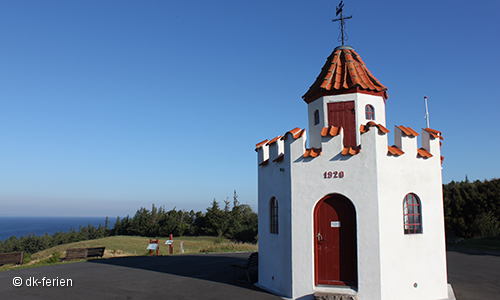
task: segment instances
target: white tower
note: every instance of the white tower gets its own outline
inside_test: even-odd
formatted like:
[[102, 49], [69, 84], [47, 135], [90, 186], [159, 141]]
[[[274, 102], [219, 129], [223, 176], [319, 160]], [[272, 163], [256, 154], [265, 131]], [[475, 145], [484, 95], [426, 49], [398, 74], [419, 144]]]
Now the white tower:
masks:
[[259, 286], [282, 296], [294, 299], [321, 298], [324, 294], [343, 295], [345, 299], [370, 300], [455, 299], [447, 282], [440, 149], [441, 132], [428, 128], [422, 129], [422, 148], [417, 148], [417, 132], [408, 127], [394, 126], [395, 145], [388, 146], [385, 114], [386, 88], [370, 73], [357, 53], [350, 46], [339, 46], [332, 52], [318, 77], [303, 98], [308, 105], [310, 148], [306, 148], [306, 130], [298, 128], [257, 144], [259, 197]]

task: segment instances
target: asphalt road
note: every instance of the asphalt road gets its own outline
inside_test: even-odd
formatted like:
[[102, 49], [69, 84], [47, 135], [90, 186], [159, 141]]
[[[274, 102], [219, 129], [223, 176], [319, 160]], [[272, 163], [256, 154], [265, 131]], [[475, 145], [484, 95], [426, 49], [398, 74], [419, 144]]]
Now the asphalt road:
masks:
[[[249, 253], [232, 253], [230, 254], [208, 254], [150, 257], [130, 257], [93, 260], [86, 262], [0, 272], [0, 299], [149, 299], [236, 299], [240, 300], [253, 299], [282, 299], [257, 288], [250, 283], [234, 281], [234, 271], [230, 264], [237, 263], [244, 263]], [[500, 256], [471, 254], [448, 252], [448, 278], [453, 287], [458, 300], [500, 299]], [[15, 277], [22, 278], [22, 286], [14, 287], [13, 282]], [[72, 279], [72, 286], [61, 286], [65, 279]], [[238, 278], [242, 279], [246, 277], [245, 273], [239, 269]], [[59, 286], [47, 286], [47, 278], [53, 284], [59, 283]], [[251, 275], [255, 280], [256, 274], [254, 269]]]
[[[107, 259], [97, 259], [86, 262], [0, 272], [0, 299], [139, 299], [238, 299], [242, 300], [259, 299], [282, 299], [278, 297], [261, 290], [249, 283], [234, 281], [234, 269], [229, 265], [235, 263], [246, 263], [249, 253], [233, 253], [231, 254], [210, 254], [149, 257], [145, 256]], [[47, 286], [42, 277], [56, 280], [60, 286]], [[24, 284], [20, 287], [13, 287], [13, 277], [21, 277]], [[72, 286], [61, 287], [61, 279], [72, 279]], [[245, 272], [241, 270], [237, 273], [239, 279], [247, 278]], [[253, 271], [251, 275], [254, 279], [257, 273]], [[33, 280], [37, 281], [38, 286], [33, 286]]]
[[455, 295], [458, 300], [496, 300], [500, 299], [500, 254], [463, 253], [459, 252], [447, 251], [448, 269], [448, 281], [453, 287]]

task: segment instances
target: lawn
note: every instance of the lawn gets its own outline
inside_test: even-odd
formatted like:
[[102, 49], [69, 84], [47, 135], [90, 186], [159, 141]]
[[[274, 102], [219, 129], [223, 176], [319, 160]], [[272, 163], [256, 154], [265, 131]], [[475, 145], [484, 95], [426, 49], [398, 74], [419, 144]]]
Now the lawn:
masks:
[[[64, 256], [66, 249], [71, 248], [106, 247], [104, 258], [109, 258], [123, 256], [135, 256], [148, 255], [149, 250], [146, 249], [151, 239], [147, 237], [131, 236], [114, 236], [104, 238], [73, 243], [56, 246], [34, 254], [31, 257], [32, 261], [25, 267], [47, 265], [46, 260], [51, 257], [54, 253], [59, 252]], [[251, 252], [258, 251], [258, 245], [254, 244], [233, 242], [229, 240], [220, 238], [203, 236], [199, 237], [174, 237], [173, 248], [173, 255], [181, 255], [181, 241], [184, 245], [184, 254], [222, 252]], [[169, 255], [169, 246], [164, 243], [170, 238], [166, 237], [159, 237], [160, 250], [158, 255]], [[17, 267], [10, 265], [0, 266], [0, 271], [9, 270]], [[156, 237], [152, 239], [156, 240]]]

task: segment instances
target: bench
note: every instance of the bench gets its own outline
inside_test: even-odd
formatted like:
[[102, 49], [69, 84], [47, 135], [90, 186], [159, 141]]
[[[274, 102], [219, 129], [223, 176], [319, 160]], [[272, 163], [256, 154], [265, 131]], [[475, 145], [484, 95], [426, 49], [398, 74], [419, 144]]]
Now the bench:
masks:
[[87, 248], [87, 254], [86, 258], [100, 257], [102, 258], [104, 254], [105, 250], [105, 247], [95, 247], [93, 248]]
[[64, 260], [79, 259], [85, 259], [93, 257], [103, 257], [105, 249], [105, 247], [95, 247], [93, 248], [71, 248], [66, 250], [66, 254], [65, 258], [62, 259]]
[[85, 259], [87, 255], [87, 248], [71, 248], [66, 250], [66, 255], [64, 259], [63, 260], [79, 259]]
[[256, 268], [258, 265], [258, 252], [254, 252], [249, 256], [245, 264], [231, 264], [232, 267], [234, 267], [235, 275], [235, 280], [240, 281], [244, 281], [242, 280], [237, 280], [236, 277], [236, 271], [237, 269], [241, 269], [245, 270], [247, 276], [248, 282], [252, 283], [251, 282], [250, 276], [248, 271], [249, 269], [250, 268], [255, 266]]
[[0, 253], [0, 266], [6, 264], [16, 264], [22, 265], [23, 261], [23, 256], [24, 252], [12, 252], [10, 253]]

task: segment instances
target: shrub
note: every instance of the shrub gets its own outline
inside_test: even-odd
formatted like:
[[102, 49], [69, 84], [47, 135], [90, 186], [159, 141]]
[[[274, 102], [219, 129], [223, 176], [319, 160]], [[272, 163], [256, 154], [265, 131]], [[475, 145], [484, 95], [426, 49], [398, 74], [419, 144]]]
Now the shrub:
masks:
[[485, 212], [477, 216], [472, 225], [473, 236], [480, 237], [488, 237], [495, 236], [500, 234], [500, 223], [492, 211], [488, 211], [490, 212]]
[[50, 264], [53, 264], [58, 262], [62, 254], [60, 253], [62, 252], [56, 251], [55, 251], [50, 258], [49, 258], [45, 261]]
[[32, 258], [31, 259], [31, 254], [26, 252], [23, 255], [23, 264], [27, 264], [27, 263], [31, 262]]

